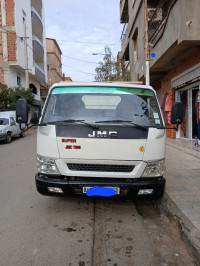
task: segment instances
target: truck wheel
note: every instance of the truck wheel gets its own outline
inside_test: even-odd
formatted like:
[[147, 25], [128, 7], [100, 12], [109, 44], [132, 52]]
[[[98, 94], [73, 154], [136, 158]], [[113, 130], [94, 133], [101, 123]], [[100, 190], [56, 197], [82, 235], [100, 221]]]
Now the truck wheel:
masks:
[[20, 136], [22, 139], [24, 137], [24, 133], [25, 132], [21, 131]]
[[12, 140], [11, 133], [7, 133], [5, 141], [7, 143], [11, 143]]

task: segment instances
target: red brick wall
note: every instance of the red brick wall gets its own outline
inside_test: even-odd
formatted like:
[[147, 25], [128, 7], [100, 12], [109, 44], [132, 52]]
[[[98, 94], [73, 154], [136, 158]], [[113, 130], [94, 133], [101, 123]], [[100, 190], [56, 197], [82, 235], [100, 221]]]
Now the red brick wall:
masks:
[[199, 63], [200, 63], [200, 48], [196, 48], [198, 49], [195, 49], [190, 57], [186, 59], [173, 68], [171, 70], [163, 79], [161, 83], [162, 85], [162, 94], [164, 95], [166, 92], [171, 93], [172, 91], [171, 84], [171, 80], [178, 75], [195, 65]]
[[0, 4], [0, 26], [2, 26], [2, 21], [1, 8], [1, 2]]
[[15, 25], [14, 18], [14, 0], [6, 0], [5, 5], [6, 3], [6, 14], [7, 26], [13, 26]]
[[14, 31], [10, 32], [8, 32], [7, 34], [7, 38], [8, 54], [8, 61], [16, 61], [16, 35]]

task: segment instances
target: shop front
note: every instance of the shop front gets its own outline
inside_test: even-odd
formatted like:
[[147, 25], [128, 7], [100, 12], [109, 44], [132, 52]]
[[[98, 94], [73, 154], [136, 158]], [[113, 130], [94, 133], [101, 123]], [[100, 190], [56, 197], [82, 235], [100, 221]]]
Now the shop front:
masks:
[[176, 77], [172, 81], [172, 87], [175, 91], [175, 100], [183, 103], [184, 109], [184, 113], [183, 122], [176, 134], [176, 138], [183, 138], [191, 140], [200, 138], [199, 133], [200, 124], [199, 120], [200, 108], [200, 63]]

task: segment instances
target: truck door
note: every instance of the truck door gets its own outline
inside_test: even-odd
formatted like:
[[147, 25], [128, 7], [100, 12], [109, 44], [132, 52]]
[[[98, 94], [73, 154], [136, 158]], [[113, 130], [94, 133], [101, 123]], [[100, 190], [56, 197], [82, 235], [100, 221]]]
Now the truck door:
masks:
[[17, 125], [13, 117], [10, 117], [10, 124], [13, 137], [14, 136], [19, 134], [20, 132], [19, 126]]

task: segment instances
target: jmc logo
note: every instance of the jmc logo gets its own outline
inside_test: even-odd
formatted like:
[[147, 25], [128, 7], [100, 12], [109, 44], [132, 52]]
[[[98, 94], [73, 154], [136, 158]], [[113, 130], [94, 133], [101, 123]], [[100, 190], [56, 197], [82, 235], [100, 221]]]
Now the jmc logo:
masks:
[[92, 134], [88, 134], [88, 137], [93, 138], [116, 138], [117, 136], [117, 132], [115, 131], [93, 131], [93, 132]]

